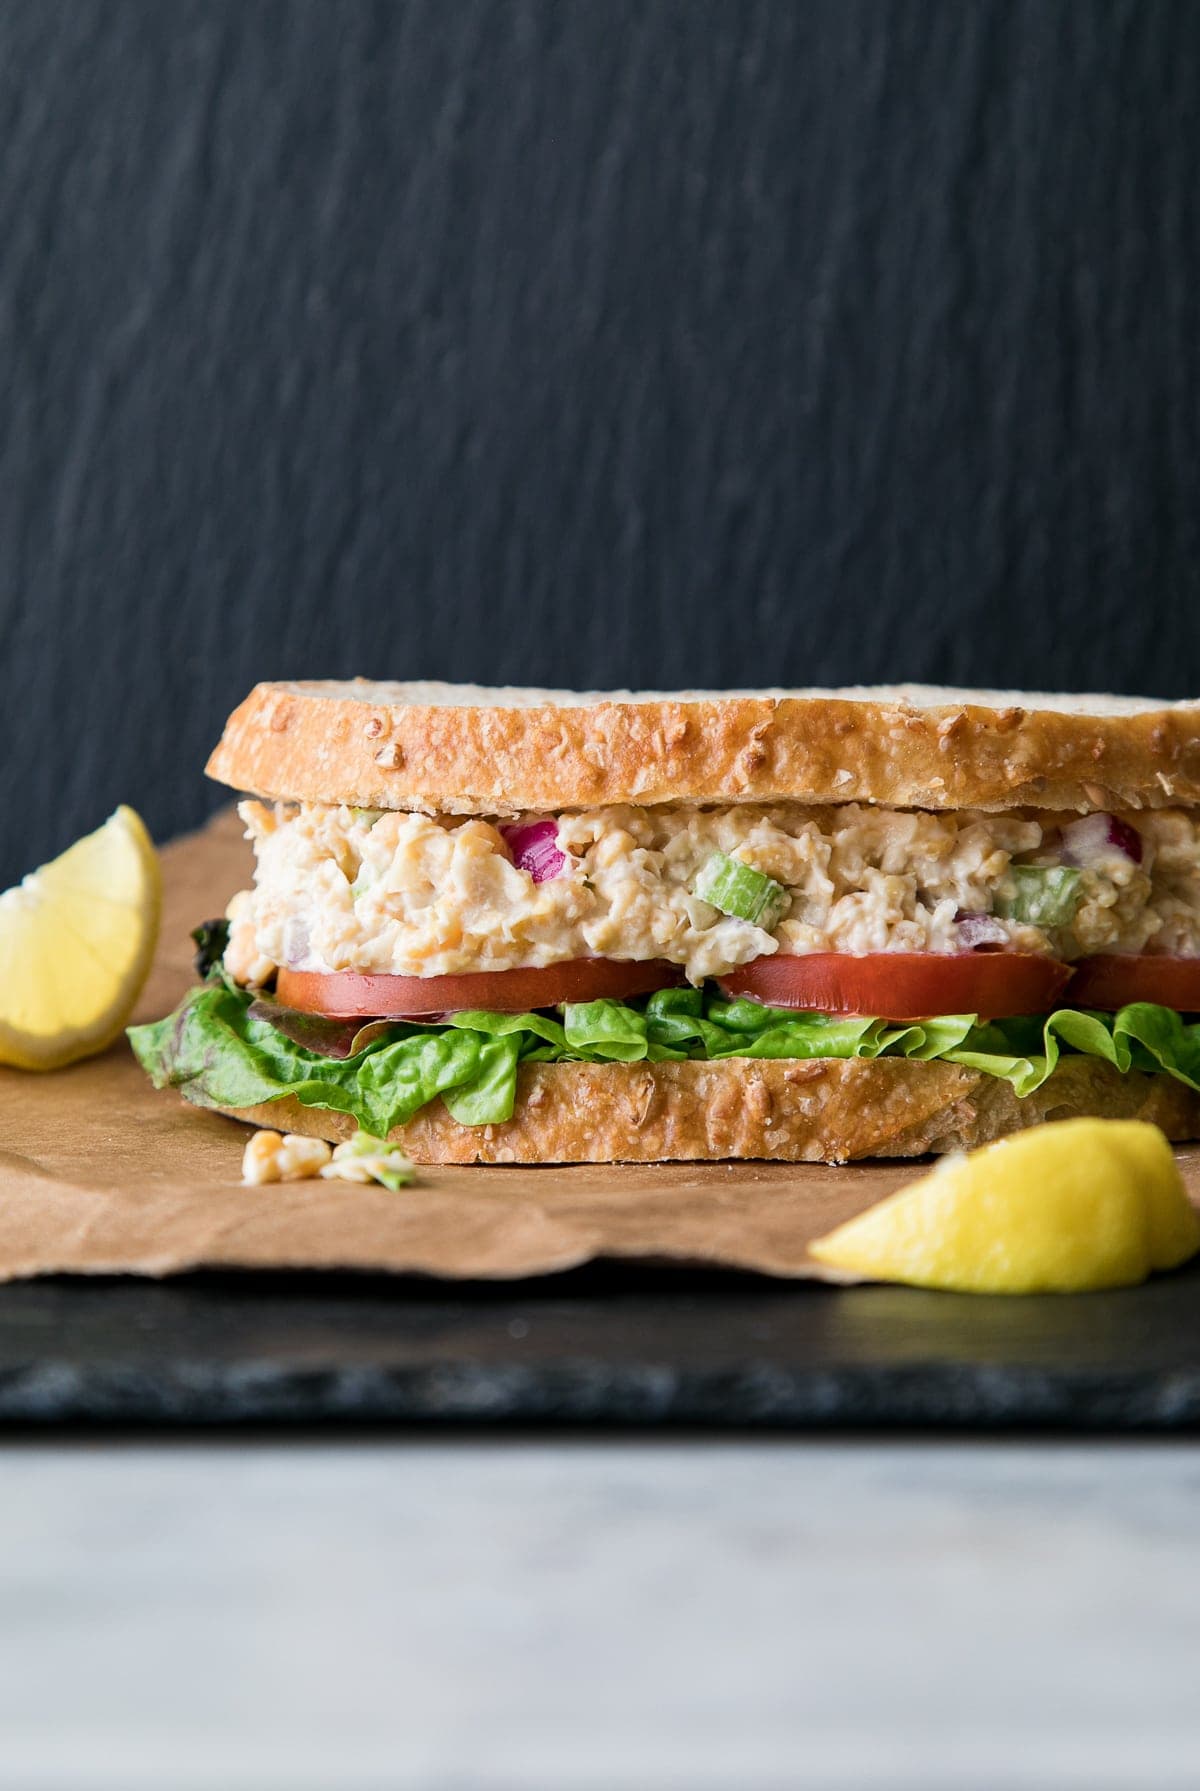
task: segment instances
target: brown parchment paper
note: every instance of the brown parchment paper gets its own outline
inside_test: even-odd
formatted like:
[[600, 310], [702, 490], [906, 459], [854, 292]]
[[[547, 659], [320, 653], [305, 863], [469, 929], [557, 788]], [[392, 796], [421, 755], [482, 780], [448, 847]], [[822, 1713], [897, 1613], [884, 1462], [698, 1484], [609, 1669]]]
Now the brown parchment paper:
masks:
[[[153, 1091], [123, 1041], [99, 1058], [48, 1076], [0, 1070], [0, 1281], [56, 1272], [162, 1275], [200, 1267], [349, 1268], [463, 1277], [505, 1278], [557, 1272], [602, 1257], [717, 1265], [787, 1277], [840, 1279], [807, 1256], [807, 1242], [921, 1173], [912, 1162], [848, 1167], [766, 1164], [421, 1169], [419, 1186], [399, 1192], [319, 1181], [251, 1189], [240, 1182], [240, 1158], [248, 1130], [236, 1122], [192, 1108], [172, 1093]], [[167, 1013], [192, 980], [190, 927], [222, 911], [230, 894], [249, 880], [251, 856], [232, 812], [163, 851], [165, 887], [161, 947], [135, 1019]], [[1200, 1146], [1179, 1152], [1191, 1195], [1200, 1206]]]

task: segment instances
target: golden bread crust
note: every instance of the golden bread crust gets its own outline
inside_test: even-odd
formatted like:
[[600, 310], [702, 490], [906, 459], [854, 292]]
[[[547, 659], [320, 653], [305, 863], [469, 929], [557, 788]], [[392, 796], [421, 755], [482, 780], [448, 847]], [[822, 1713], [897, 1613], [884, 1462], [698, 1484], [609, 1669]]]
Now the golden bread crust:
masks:
[[[1122, 1074], [1103, 1062], [1081, 1056], [1065, 1058], [1040, 1090], [1020, 1101], [1004, 1081], [958, 1065], [897, 1059], [688, 1061], [653, 1064], [531, 1064], [520, 1068], [515, 1116], [503, 1124], [472, 1129], [454, 1121], [439, 1098], [391, 1134], [417, 1164], [519, 1164], [757, 1160], [840, 1163], [867, 1157], [910, 1157], [970, 1148], [1044, 1120], [1083, 1116], [1149, 1120], [1175, 1141], [1200, 1137], [1200, 1098], [1166, 1075]], [[307, 1107], [291, 1098], [229, 1113], [249, 1123], [336, 1141], [354, 1135], [356, 1123], [345, 1115]]]
[[1115, 698], [1065, 698], [910, 687], [839, 692], [680, 693], [651, 696], [478, 689], [466, 686], [354, 682], [260, 684], [232, 715], [206, 769], [218, 781], [267, 798], [456, 814], [495, 814], [633, 804], [789, 801], [818, 804], [860, 801], [928, 809], [1134, 809], [1200, 802], [1200, 706]]

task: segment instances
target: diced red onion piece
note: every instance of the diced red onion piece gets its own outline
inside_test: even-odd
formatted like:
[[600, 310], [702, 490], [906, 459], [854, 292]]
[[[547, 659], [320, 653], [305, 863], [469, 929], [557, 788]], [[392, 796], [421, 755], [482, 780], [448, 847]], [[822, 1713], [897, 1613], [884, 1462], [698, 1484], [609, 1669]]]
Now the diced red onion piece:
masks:
[[309, 929], [305, 920], [291, 917], [285, 923], [283, 933], [283, 961], [286, 967], [294, 969], [302, 967], [306, 960], [310, 945]]
[[515, 865], [529, 874], [535, 884], [558, 877], [566, 866], [567, 858], [557, 844], [558, 826], [557, 821], [548, 820], [522, 825], [501, 826], [499, 830], [510, 848]]
[[991, 915], [960, 910], [955, 917], [961, 944], [966, 950], [989, 946], [1006, 946], [1009, 942], [1009, 935], [1003, 923]]
[[1143, 840], [1135, 827], [1108, 812], [1100, 812], [1079, 818], [1062, 829], [1063, 851], [1062, 856], [1065, 863], [1078, 866], [1090, 865], [1116, 852], [1135, 863], [1141, 863], [1143, 855]]

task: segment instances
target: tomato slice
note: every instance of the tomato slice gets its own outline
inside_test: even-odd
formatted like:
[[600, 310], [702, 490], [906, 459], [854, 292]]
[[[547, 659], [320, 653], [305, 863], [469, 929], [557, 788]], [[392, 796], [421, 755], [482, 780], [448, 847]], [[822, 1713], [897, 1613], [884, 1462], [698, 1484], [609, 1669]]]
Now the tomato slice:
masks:
[[523, 1012], [565, 1003], [607, 999], [622, 1000], [681, 982], [682, 973], [677, 966], [662, 961], [628, 962], [596, 958], [571, 960], [550, 966], [444, 976], [414, 977], [374, 974], [309, 972], [280, 968], [275, 991], [279, 1002], [296, 1010], [338, 1018], [428, 1017], [448, 1012], [479, 1009], [497, 1012]]
[[1155, 1003], [1189, 1013], [1200, 1013], [1200, 959], [1165, 955], [1135, 955], [1103, 954], [1084, 959], [1076, 967], [1070, 992], [1071, 1005], [1111, 1012], [1130, 1002]]
[[890, 952], [862, 954], [828, 953], [761, 957], [717, 980], [728, 997], [747, 997], [767, 1005], [836, 1014], [866, 1015], [896, 1021], [921, 1020], [939, 1015], [973, 1013], [986, 1020], [1051, 1011], [1071, 976], [1069, 966], [1038, 954], [979, 951], [951, 954]]

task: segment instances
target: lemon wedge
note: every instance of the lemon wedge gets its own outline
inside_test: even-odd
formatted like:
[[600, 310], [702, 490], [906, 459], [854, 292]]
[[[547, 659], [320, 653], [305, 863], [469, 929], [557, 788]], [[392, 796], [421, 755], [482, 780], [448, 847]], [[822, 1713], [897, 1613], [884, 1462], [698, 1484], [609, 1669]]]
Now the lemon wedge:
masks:
[[933, 1171], [815, 1242], [810, 1251], [821, 1263], [874, 1280], [900, 1282], [924, 1288], [993, 1293], [1080, 1291], [1138, 1283], [1152, 1270], [1176, 1267], [1200, 1250], [1200, 1222], [1189, 1203], [1171, 1147], [1159, 1128], [1142, 1122], [1077, 1119], [1041, 1125], [963, 1156], [944, 1158]]
[[146, 978], [157, 938], [161, 901], [161, 877], [155, 849], [139, 815], [122, 805], [101, 827], [0, 895], [0, 1063], [30, 1070], [55, 1069], [102, 1050], [121, 1033]]

